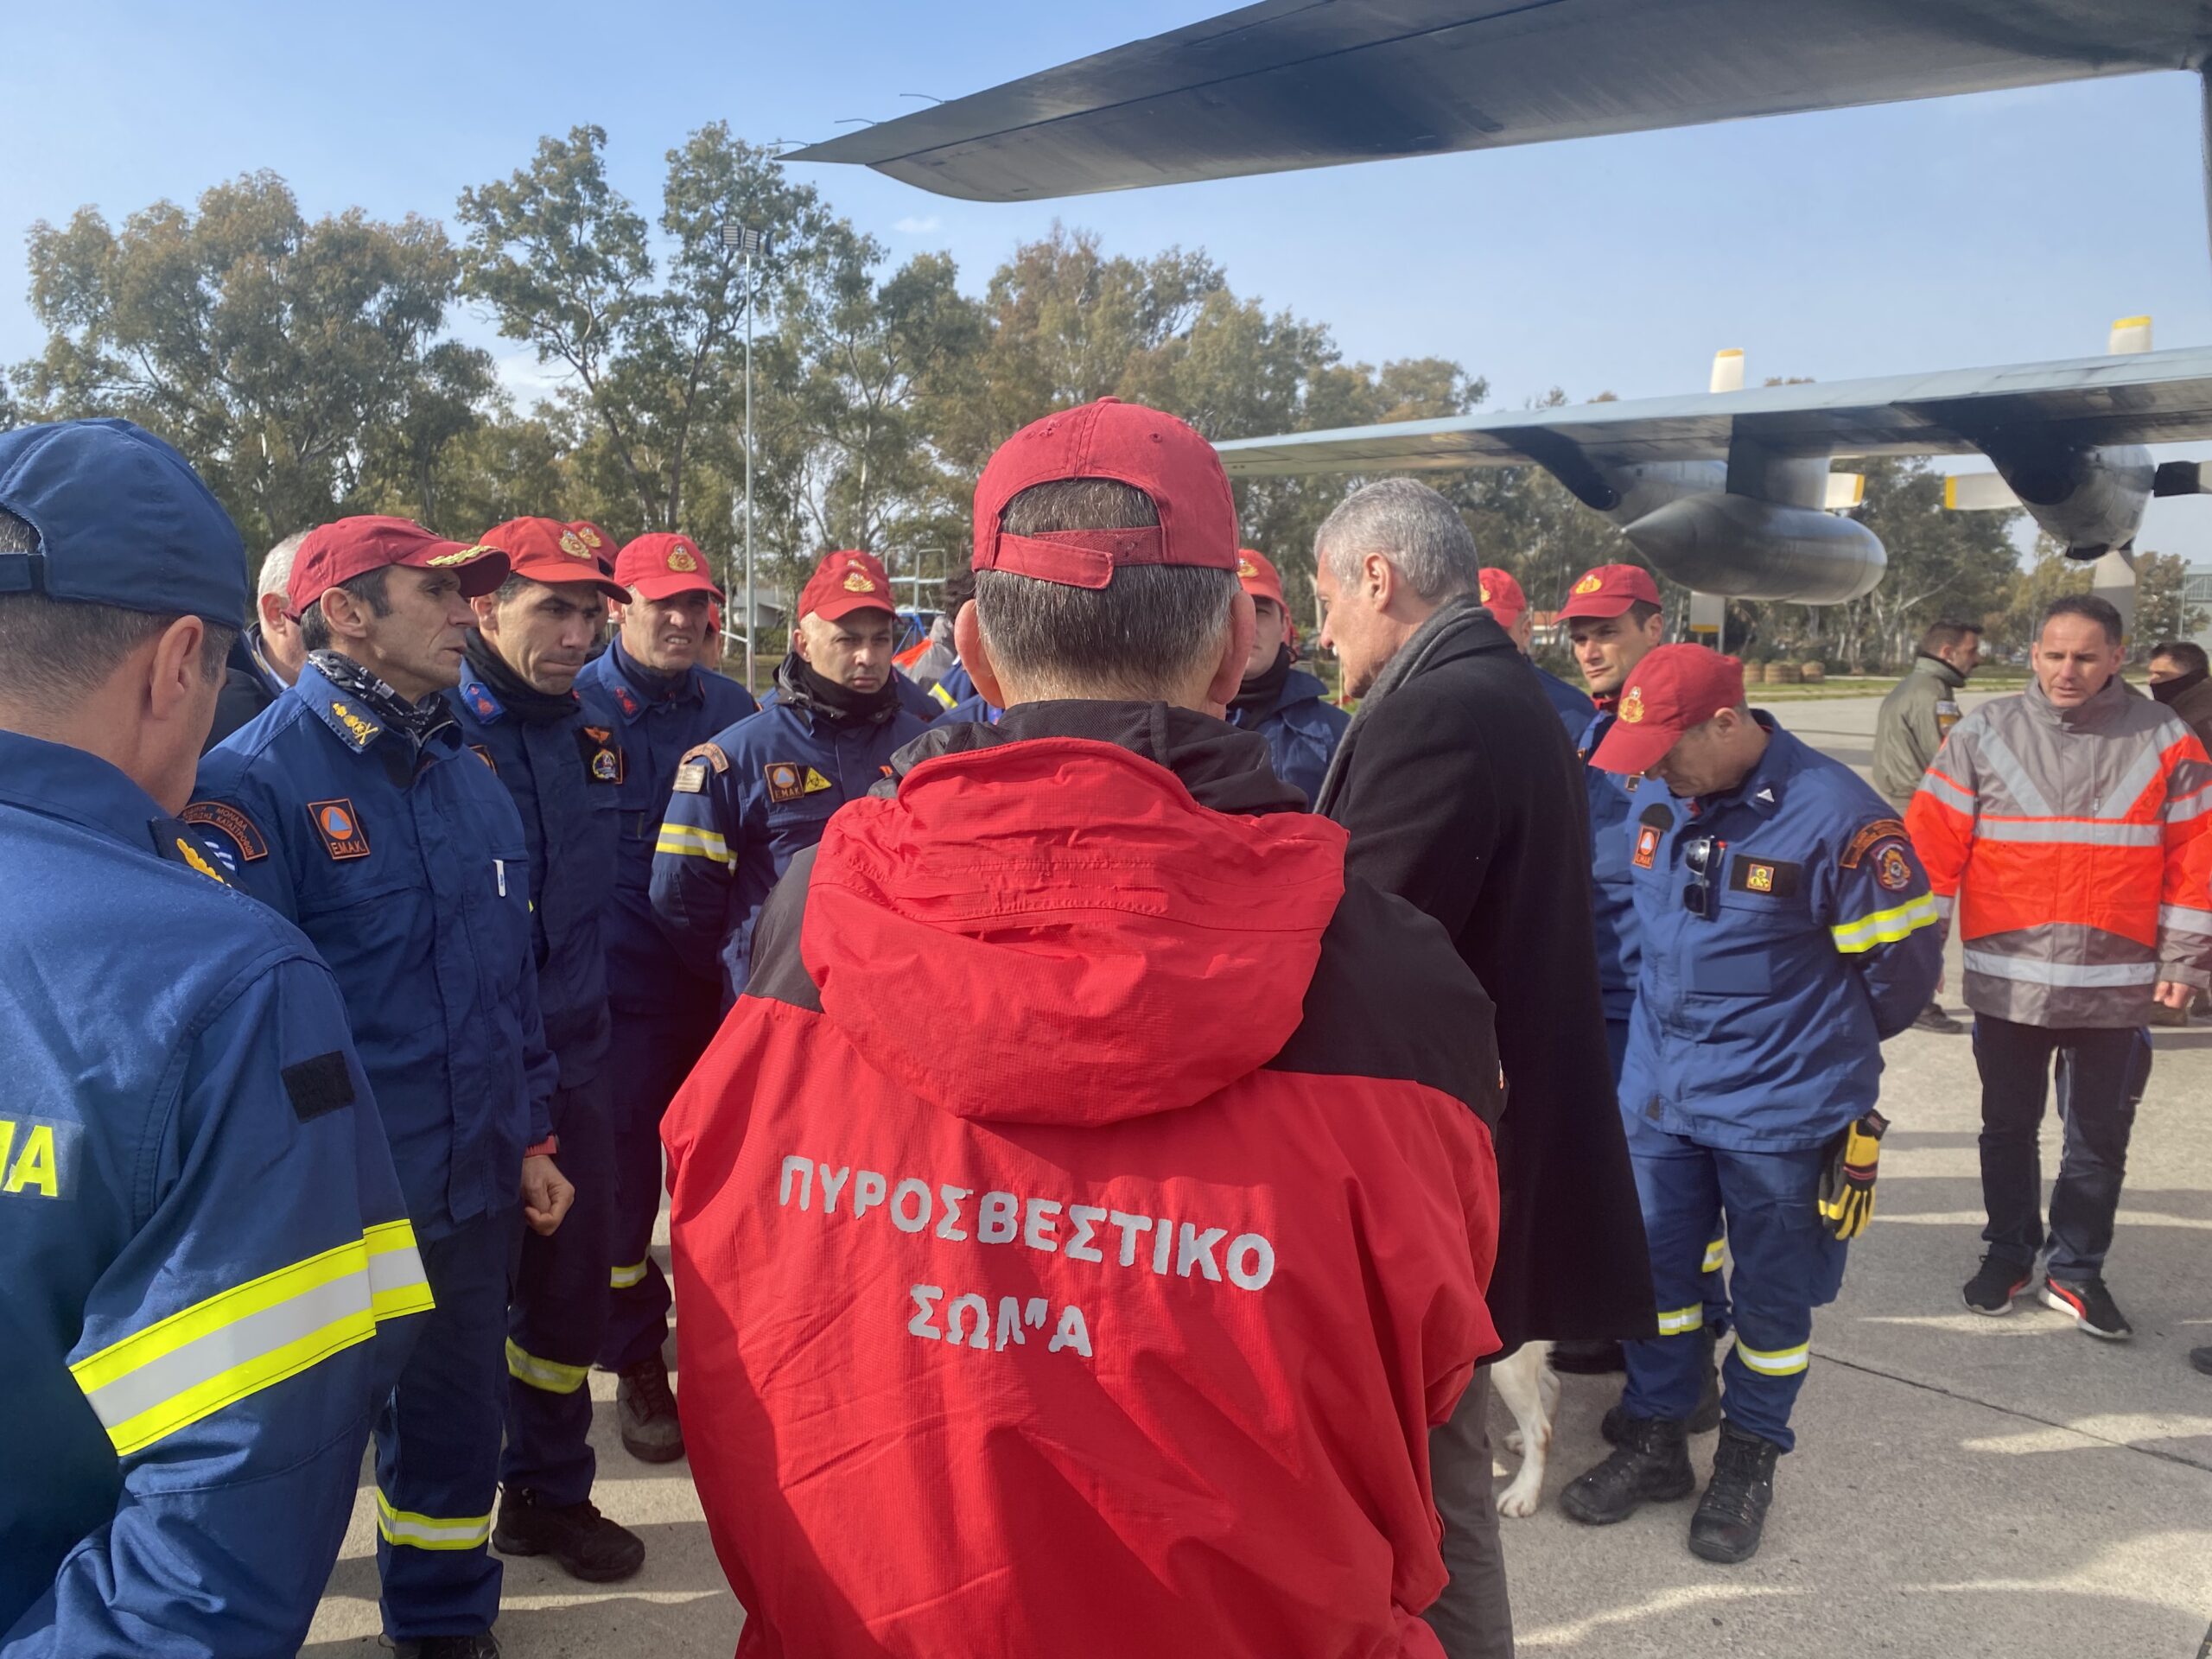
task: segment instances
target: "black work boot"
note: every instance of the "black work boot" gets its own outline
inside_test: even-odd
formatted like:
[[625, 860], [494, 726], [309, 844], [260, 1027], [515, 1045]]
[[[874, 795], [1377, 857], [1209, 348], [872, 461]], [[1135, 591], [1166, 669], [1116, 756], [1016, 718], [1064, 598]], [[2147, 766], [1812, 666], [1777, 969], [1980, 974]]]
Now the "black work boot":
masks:
[[1773, 1493], [1773, 1470], [1782, 1448], [1726, 1421], [1717, 1446], [1713, 1477], [1692, 1520], [1688, 1542], [1691, 1551], [1703, 1559], [1722, 1564], [1738, 1564], [1751, 1559], [1758, 1551]]
[[[1699, 1334], [1705, 1364], [1699, 1401], [1687, 1423], [1687, 1432], [1693, 1435], [1708, 1433], [1717, 1427], [1721, 1421], [1722, 1410], [1718, 1370], [1717, 1338], [1709, 1326]], [[1624, 1405], [1618, 1403], [1605, 1413], [1600, 1422], [1601, 1434], [1609, 1445], [1620, 1446], [1623, 1424], [1629, 1421]]]
[[1561, 1507], [1571, 1517], [1589, 1525], [1611, 1524], [1629, 1517], [1645, 1502], [1672, 1501], [1688, 1496], [1695, 1488], [1695, 1476], [1688, 1454], [1685, 1424], [1675, 1421], [1629, 1417], [1621, 1425], [1621, 1441], [1607, 1459], [1572, 1482], [1561, 1493]]
[[441, 1635], [408, 1640], [395, 1640], [392, 1649], [394, 1659], [499, 1659], [500, 1649], [496, 1639], [488, 1630], [462, 1635]]
[[643, 1565], [645, 1548], [638, 1535], [603, 1516], [588, 1500], [567, 1506], [551, 1506], [530, 1489], [505, 1488], [503, 1491], [491, 1543], [500, 1554], [512, 1556], [550, 1555], [569, 1575], [588, 1583], [612, 1583], [634, 1575]]
[[673, 1461], [684, 1456], [684, 1445], [676, 1401], [670, 1386], [666, 1365], [658, 1351], [647, 1359], [619, 1373], [617, 1401], [620, 1433], [624, 1447], [633, 1456], [650, 1464]]

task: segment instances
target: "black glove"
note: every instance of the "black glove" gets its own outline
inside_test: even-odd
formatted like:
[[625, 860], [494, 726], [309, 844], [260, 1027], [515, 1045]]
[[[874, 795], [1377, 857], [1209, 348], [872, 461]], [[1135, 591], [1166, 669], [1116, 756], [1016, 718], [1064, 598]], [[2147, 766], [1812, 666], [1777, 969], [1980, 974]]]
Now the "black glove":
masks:
[[1863, 1232], [1873, 1216], [1879, 1143], [1889, 1125], [1879, 1111], [1872, 1110], [1846, 1128], [1833, 1139], [1819, 1188], [1819, 1212], [1838, 1239], [1850, 1240]]

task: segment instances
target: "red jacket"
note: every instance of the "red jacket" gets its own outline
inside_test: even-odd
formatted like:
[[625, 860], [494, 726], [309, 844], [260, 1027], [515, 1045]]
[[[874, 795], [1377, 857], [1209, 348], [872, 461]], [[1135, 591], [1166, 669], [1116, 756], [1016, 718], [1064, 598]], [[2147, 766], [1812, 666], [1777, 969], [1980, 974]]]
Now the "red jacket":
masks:
[[1301, 811], [1267, 771], [1263, 738], [1158, 705], [1070, 703], [1009, 710], [1002, 724], [934, 732], [893, 797], [848, 804], [764, 911], [752, 982], [666, 1117], [687, 1446], [719, 1556], [748, 1613], [740, 1653], [760, 1656], [1441, 1656], [1418, 1613], [1444, 1585], [1427, 1444], [1496, 1341], [1482, 1296], [1495, 1253], [1497, 1065], [1489, 1001], [1433, 921], [1343, 874], [1344, 832]]

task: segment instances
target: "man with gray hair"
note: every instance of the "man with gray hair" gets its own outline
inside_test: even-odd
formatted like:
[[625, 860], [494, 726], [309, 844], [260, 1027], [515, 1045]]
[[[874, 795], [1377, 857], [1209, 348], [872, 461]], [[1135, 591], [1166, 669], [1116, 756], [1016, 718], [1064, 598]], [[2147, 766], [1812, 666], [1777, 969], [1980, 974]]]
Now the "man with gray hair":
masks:
[[226, 663], [226, 681], [218, 698], [213, 723], [202, 753], [211, 749], [269, 707], [297, 677], [307, 654], [298, 624], [286, 613], [286, 588], [296, 552], [308, 534], [302, 531], [278, 542], [264, 556], [257, 583], [256, 617], [233, 641]]
[[[1578, 760], [1529, 664], [1480, 601], [1481, 562], [1459, 512], [1430, 487], [1395, 478], [1364, 486], [1338, 506], [1318, 533], [1316, 588], [1328, 611], [1321, 641], [1338, 652], [1346, 693], [1363, 701], [1333, 759], [1316, 806], [1350, 831], [1349, 868], [1435, 917], [1498, 1007], [1497, 1041], [1509, 1098], [1497, 1142], [1503, 1222], [1489, 1302], [1502, 1342], [1647, 1338], [1655, 1329], [1646, 1245], [1611, 1071], [1592, 934], [1586, 802]], [[1449, 1424], [1431, 1438], [1436, 1492], [1452, 1583], [1428, 1615], [1452, 1659], [1510, 1653], [1484, 1416], [1487, 1389], [1479, 1380]]]
[[1254, 630], [1228, 482], [1209, 444], [1173, 416], [1108, 399], [1036, 422], [997, 451], [976, 493], [976, 598], [957, 614], [960, 655], [1001, 721], [934, 726], [893, 758], [893, 779], [838, 810], [766, 904], [741, 996], [664, 1121], [686, 1399], [716, 1403], [685, 1420], [687, 1446], [712, 1535], [760, 1650], [838, 1657], [867, 1653], [1182, 1654], [1243, 1659], [1434, 1654], [1417, 1615], [1445, 1582], [1419, 1434], [1447, 1416], [1493, 1338], [1482, 1298], [1497, 1220], [1486, 1117], [1498, 1097], [1490, 1004], [1432, 921], [1344, 871], [1345, 836], [1272, 773], [1266, 739], [1218, 717], [1240, 685]]

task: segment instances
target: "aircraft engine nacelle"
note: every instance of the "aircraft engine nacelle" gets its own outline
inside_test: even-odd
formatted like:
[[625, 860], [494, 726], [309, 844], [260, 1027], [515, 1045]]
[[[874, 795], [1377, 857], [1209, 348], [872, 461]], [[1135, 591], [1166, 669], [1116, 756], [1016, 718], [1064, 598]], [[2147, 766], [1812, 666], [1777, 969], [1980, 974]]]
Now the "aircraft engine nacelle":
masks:
[[2153, 491], [2157, 468], [2148, 450], [2139, 445], [2010, 453], [1999, 443], [1988, 450], [1999, 474], [2040, 527], [2064, 547], [2069, 558], [2088, 561], [2133, 541]]
[[1885, 569], [1886, 556], [1878, 537], [1856, 520], [1811, 507], [1792, 505], [1713, 490], [1675, 499], [1623, 527], [1626, 537], [1668, 577], [1701, 592], [1741, 598], [1821, 604], [1846, 602], [1872, 591]]

